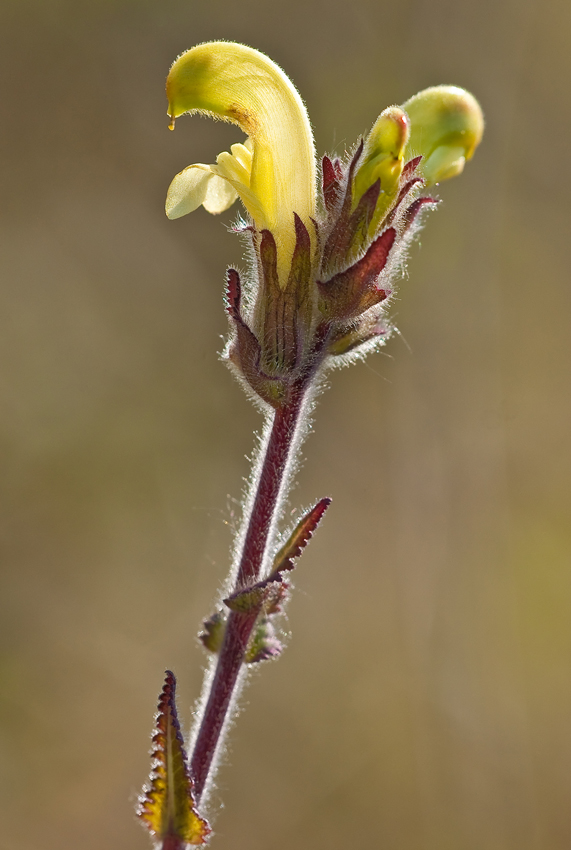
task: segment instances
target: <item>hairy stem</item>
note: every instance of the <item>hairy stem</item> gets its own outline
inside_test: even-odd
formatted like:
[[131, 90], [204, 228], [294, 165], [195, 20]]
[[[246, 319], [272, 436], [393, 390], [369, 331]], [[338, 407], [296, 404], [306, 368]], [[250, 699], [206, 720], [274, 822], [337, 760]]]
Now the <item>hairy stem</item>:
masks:
[[[265, 556], [287, 487], [288, 473], [312, 379], [307, 375], [293, 390], [288, 403], [275, 411], [258, 478], [254, 481], [255, 493], [249, 514], [243, 519], [246, 527], [234, 591], [238, 591], [253, 584], [262, 577]], [[248, 612], [230, 612], [223, 642], [191, 757], [191, 773], [194, 783], [195, 799], [199, 802], [206, 788], [216, 753], [221, 743], [224, 730], [233, 701], [249, 640], [258, 615], [258, 610]]]

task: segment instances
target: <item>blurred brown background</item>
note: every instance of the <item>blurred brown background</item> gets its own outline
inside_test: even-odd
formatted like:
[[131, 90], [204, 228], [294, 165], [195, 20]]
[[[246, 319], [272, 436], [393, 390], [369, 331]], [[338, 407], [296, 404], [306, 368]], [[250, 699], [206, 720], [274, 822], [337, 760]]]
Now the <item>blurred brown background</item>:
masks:
[[202, 39], [241, 40], [268, 53], [288, 71], [308, 104], [319, 152], [350, 146], [387, 104], [402, 102], [420, 88], [442, 82], [463, 85], [479, 96], [488, 120], [484, 143], [462, 178], [441, 187], [442, 205], [415, 246], [397, 310], [401, 333], [382, 354], [330, 377], [291, 502], [292, 509], [330, 493], [334, 505], [299, 568], [288, 623], [293, 637], [279, 664], [267, 665], [248, 689], [213, 801], [217, 850], [370, 850], [562, 850], [571, 846], [571, 589], [569, 185], [571, 6], [562, 0], [406, 0], [402, 2], [217, 0], [1, 0], [1, 301], [0, 306], [2, 630], [0, 661], [0, 850], [145, 849], [150, 843], [133, 816], [133, 801], [148, 771], [149, 732], [165, 666], [178, 673], [181, 715], [187, 727], [205, 659], [194, 637], [226, 572], [233, 523], [259, 416], [217, 358], [226, 326], [220, 298], [226, 263], [240, 262], [241, 244], [225, 230], [237, 208], [220, 220], [202, 211], [173, 223], [163, 217], [164, 196], [172, 175], [193, 161], [208, 161], [242, 135], [234, 128], [186, 117], [168, 134], [163, 84], [171, 60]]

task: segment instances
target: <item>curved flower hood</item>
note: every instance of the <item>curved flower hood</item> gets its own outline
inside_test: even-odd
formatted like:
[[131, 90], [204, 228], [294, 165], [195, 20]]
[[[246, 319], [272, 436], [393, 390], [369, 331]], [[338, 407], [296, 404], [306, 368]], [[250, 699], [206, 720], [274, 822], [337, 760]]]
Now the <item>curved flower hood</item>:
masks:
[[228, 208], [239, 195], [259, 230], [269, 229], [276, 240], [279, 270], [288, 269], [295, 246], [294, 212], [298, 215], [311, 234], [316, 204], [316, 170], [313, 137], [305, 106], [290, 80], [274, 62], [258, 51], [243, 45], [225, 42], [212, 42], [199, 45], [183, 53], [173, 64], [167, 79], [168, 114], [173, 128], [175, 119], [185, 113], [201, 113], [236, 124], [249, 136], [245, 143], [232, 145], [231, 152], [220, 153], [214, 165], [196, 164], [188, 167], [174, 178], [168, 192], [166, 210], [168, 218], [177, 218], [203, 205], [209, 212], [218, 213]]

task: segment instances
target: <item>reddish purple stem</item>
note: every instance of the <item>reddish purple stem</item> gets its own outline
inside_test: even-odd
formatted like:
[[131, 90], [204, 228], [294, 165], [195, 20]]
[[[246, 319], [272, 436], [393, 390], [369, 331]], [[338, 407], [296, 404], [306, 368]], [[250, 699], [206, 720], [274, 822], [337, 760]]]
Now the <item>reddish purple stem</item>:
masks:
[[[306, 380], [293, 391], [289, 403], [275, 411], [270, 434], [244, 541], [235, 589], [237, 591], [254, 583], [259, 579], [270, 532], [280, 504], [280, 498], [304, 402], [306, 388], [311, 380]], [[250, 637], [258, 615], [258, 610], [251, 612], [230, 612], [228, 619], [224, 639], [210, 691], [191, 759], [191, 767], [196, 803], [202, 797], [238, 679]]]

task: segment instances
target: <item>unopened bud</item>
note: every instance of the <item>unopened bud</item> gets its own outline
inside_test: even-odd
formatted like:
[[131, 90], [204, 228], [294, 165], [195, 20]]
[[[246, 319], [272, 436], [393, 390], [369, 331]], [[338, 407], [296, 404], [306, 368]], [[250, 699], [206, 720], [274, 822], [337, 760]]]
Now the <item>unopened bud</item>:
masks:
[[465, 162], [471, 158], [483, 135], [484, 123], [482, 111], [476, 99], [464, 89], [453, 86], [438, 86], [423, 90], [408, 100], [403, 106], [410, 120], [410, 135], [404, 156], [407, 160], [419, 154], [423, 156], [419, 169], [427, 184], [433, 184], [460, 174], [464, 167]]
[[398, 183], [404, 162], [403, 156], [409, 135], [409, 121], [407, 115], [401, 108], [394, 106], [386, 109], [380, 114], [365, 142], [361, 163], [354, 180], [353, 206], [355, 206], [368, 189], [380, 178], [381, 184], [381, 195], [387, 196], [392, 194]]

